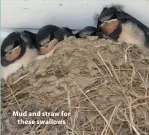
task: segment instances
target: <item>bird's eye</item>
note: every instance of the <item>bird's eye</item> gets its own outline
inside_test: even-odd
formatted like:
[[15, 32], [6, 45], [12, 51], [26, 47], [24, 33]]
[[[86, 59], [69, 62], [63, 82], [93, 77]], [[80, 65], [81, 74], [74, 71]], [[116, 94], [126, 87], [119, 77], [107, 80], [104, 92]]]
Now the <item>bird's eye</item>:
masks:
[[12, 47], [16, 47], [20, 44], [19, 43], [16, 39], [13, 44], [14, 46]]
[[112, 19], [116, 19], [117, 18], [116, 14], [113, 14], [111, 18]]
[[96, 36], [96, 32], [92, 32], [91, 35], [92, 36]]
[[101, 25], [102, 23], [102, 21], [100, 20], [98, 20], [98, 25]]

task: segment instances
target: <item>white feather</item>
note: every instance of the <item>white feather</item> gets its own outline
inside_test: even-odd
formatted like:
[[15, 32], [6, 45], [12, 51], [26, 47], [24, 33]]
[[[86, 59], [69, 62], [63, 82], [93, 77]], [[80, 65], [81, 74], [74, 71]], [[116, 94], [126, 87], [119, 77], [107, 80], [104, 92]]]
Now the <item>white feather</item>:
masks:
[[8, 77], [14, 73], [18, 71], [16, 70], [18, 70], [23, 67], [26, 67], [31, 61], [35, 60], [37, 54], [36, 51], [37, 50], [26, 48], [26, 52], [25, 53], [21, 58], [17, 60], [13, 63], [5, 67], [3, 65], [1, 69], [2, 73], [2, 78], [6, 80], [7, 80]]
[[140, 47], [144, 46], [145, 40], [145, 36], [143, 31], [139, 28], [138, 27], [138, 26], [130, 22], [127, 23], [123, 24], [122, 25], [122, 31], [118, 40], [118, 41], [123, 42], [129, 43], [131, 44], [135, 44], [139, 47]]

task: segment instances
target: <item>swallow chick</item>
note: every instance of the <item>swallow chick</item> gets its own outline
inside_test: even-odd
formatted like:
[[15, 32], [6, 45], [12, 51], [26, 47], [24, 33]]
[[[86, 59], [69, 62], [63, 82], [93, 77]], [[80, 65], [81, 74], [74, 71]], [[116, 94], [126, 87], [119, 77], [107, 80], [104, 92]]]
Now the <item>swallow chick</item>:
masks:
[[71, 36], [74, 36], [73, 31], [76, 31], [67, 27], [61, 27], [59, 30], [54, 33], [54, 36], [59, 42], [66, 39]]
[[21, 37], [24, 41], [29, 47], [29, 48], [34, 49], [38, 48], [37, 47], [36, 35], [38, 35], [29, 31], [25, 31], [27, 30], [24, 31], [20, 33], [21, 35]]
[[56, 45], [58, 42], [58, 41], [54, 39], [54, 32], [55, 32], [60, 29], [60, 28], [54, 25], [47, 25], [45, 26], [40, 29], [39, 30], [37, 33], [36, 37], [37, 45], [38, 54], [39, 54], [37, 58], [37, 59], [41, 60], [39, 59], [44, 59], [46, 57], [52, 56], [53, 52], [55, 51]]
[[147, 46], [149, 47], [149, 28], [142, 23], [138, 20], [132, 16], [127, 13], [123, 11], [123, 9], [121, 5], [113, 5], [115, 6], [107, 7], [103, 8], [103, 9], [98, 19], [97, 28], [97, 29], [101, 30], [110, 37], [114, 40], [119, 42], [123, 42], [127, 43], [134, 44], [143, 49], [146, 45]]
[[[36, 55], [35, 48], [34, 44], [33, 46], [27, 44], [27, 43], [22, 37], [20, 32], [12, 32], [6, 37], [2, 43], [1, 48], [1, 58], [2, 74], [2, 78], [6, 80], [7, 80], [8, 76], [9, 76], [14, 73], [19, 69], [23, 67], [26, 67], [35, 57]], [[27, 40], [30, 41], [31, 39]]]
[[56, 48], [57, 43], [65, 39], [65, 38], [73, 35], [72, 30], [66, 27], [63, 27], [61, 28], [54, 25], [48, 25], [46, 26], [45, 26], [39, 30], [36, 37], [36, 42], [37, 40], [38, 45], [37, 49], [39, 50], [39, 56], [36, 58], [39, 60], [44, 59], [44, 58], [52, 56]]
[[84, 28], [75, 34], [75, 37], [78, 38], [87, 38], [87, 36], [98, 36], [98, 38], [107, 38], [106, 34], [105, 34], [101, 31], [100, 31], [96, 28], [92, 26], [88, 26]]

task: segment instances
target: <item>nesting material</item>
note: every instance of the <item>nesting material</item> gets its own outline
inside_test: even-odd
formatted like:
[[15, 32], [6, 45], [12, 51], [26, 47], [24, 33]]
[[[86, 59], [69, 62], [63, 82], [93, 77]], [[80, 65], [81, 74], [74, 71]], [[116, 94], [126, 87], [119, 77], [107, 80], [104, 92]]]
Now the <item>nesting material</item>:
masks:
[[[106, 135], [114, 134], [124, 135], [144, 133], [149, 133], [149, 56], [145, 55], [134, 45], [120, 44], [114, 42], [110, 40], [91, 38], [85, 39], [80, 39], [70, 38], [59, 43], [52, 57], [43, 60], [39, 60], [28, 65], [27, 69], [21, 69], [15, 74], [9, 77], [7, 82], [2, 82], [2, 134], [13, 135], [11, 134], [20, 135], [27, 135], [31, 134], [42, 135], [67, 135], [71, 134], [76, 135], [97, 135], [95, 134]], [[16, 111], [25, 111], [36, 112], [40, 111], [55, 112], [59, 112], [63, 111], [72, 113], [69, 117], [52, 117], [54, 119], [59, 120], [65, 120], [66, 124], [56, 125], [17, 125], [17, 119], [49, 119], [50, 117], [40, 118], [42, 117], [13, 117], [11, 112]]]

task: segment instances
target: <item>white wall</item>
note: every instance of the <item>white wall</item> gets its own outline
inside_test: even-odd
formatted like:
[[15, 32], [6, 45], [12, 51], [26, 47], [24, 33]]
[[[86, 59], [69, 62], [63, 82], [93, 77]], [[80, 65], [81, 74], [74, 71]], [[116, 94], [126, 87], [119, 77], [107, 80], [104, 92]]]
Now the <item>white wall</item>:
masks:
[[111, 4], [120, 4], [124, 5], [124, 9], [129, 13], [141, 21], [146, 25], [149, 26], [149, 1], [147, 0], [1, 0], [1, 29], [2, 27], [1, 34], [1, 38], [3, 39], [9, 33], [17, 28], [35, 28], [35, 31], [45, 25], [50, 24], [54, 24], [60, 26], [67, 26], [71, 28], [79, 29], [84, 27], [88, 25], [95, 25], [93, 19], [94, 14], [96, 13], [100, 13], [103, 7], [103, 6]]

